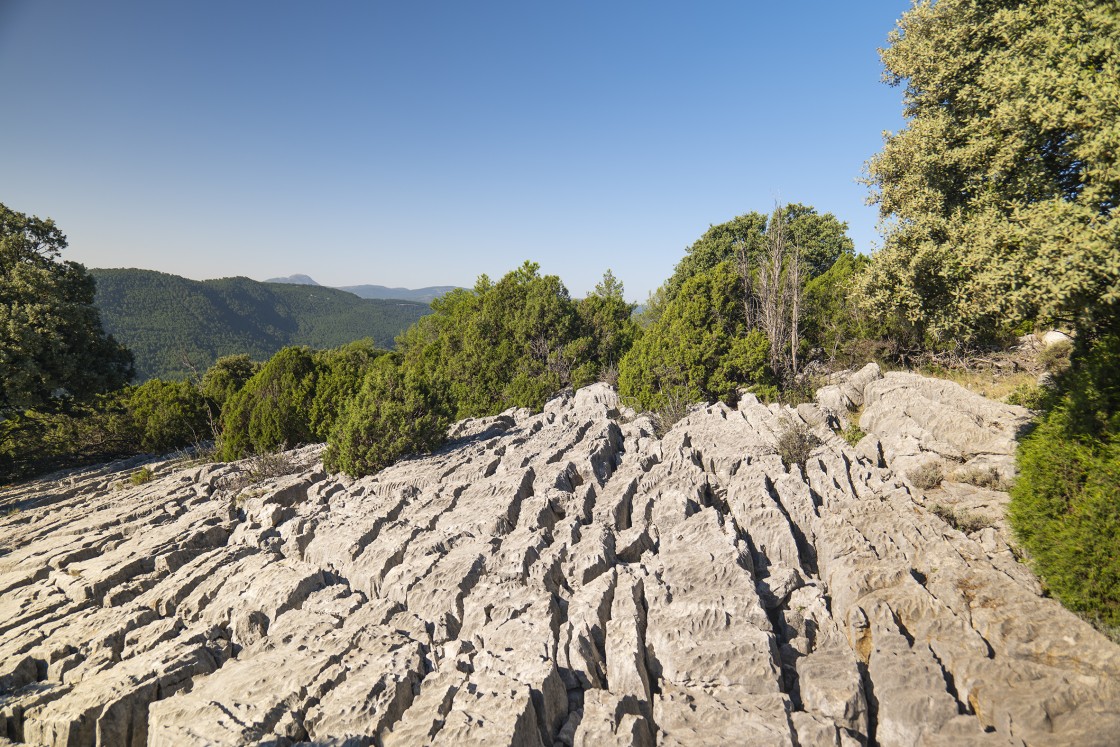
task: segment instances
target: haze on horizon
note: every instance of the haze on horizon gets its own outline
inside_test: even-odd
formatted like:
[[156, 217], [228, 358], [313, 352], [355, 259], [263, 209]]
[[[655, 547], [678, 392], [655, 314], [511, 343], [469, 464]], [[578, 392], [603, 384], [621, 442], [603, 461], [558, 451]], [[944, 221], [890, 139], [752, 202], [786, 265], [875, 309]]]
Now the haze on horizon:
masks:
[[138, 1], [16, 0], [0, 5], [0, 72], [12, 85], [9, 115], [0, 120], [5, 165], [0, 175], [0, 201], [21, 212], [53, 218], [71, 241], [65, 256], [91, 267], [141, 267], [200, 279], [236, 275], [260, 279], [304, 273], [323, 285], [470, 286], [481, 272], [497, 277], [530, 259], [563, 279], [575, 297], [590, 291], [608, 266], [639, 302], [668, 276], [688, 245], [712, 225], [752, 210], [768, 211], [779, 201], [803, 202], [846, 221], [857, 249], [867, 253], [878, 239], [875, 208], [865, 204], [868, 189], [857, 181], [865, 161], [882, 146], [881, 131], [901, 128], [901, 94], [880, 82], [879, 48], [908, 2], [844, 5], [818, 2], [769, 9], [738, 2], [675, 3], [337, 3], [322, 7], [283, 2], [161, 4]]

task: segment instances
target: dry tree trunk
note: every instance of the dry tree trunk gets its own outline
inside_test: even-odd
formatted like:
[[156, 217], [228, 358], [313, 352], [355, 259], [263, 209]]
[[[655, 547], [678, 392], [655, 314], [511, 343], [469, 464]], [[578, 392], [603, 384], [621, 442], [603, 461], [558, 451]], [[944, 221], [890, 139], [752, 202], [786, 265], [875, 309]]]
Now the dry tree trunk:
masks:
[[755, 258], [749, 252], [749, 244], [741, 239], [736, 239], [735, 246], [737, 251], [738, 267], [743, 283], [743, 297], [744, 317], [747, 329], [753, 329], [759, 325], [759, 308], [757, 292], [753, 275]]
[[800, 246], [795, 242], [791, 242], [789, 264], [786, 275], [790, 302], [791, 353], [791, 375], [795, 377], [798, 372], [797, 350], [799, 343], [799, 330], [800, 308], [802, 285], [802, 267], [800, 257]]
[[768, 228], [758, 271], [758, 290], [760, 325], [770, 341], [770, 362], [772, 370], [781, 377], [786, 367], [786, 357], [783, 350], [788, 330], [788, 296], [784, 281], [785, 257], [787, 251], [784, 221], [780, 207], [775, 210]]

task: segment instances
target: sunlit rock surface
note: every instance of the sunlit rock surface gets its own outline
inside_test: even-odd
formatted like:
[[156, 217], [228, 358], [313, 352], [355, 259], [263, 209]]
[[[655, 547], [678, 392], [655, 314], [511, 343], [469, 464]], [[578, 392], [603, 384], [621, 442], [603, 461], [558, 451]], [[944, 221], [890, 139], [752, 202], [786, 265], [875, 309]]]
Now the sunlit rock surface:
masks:
[[[1114, 745], [1120, 732], [1120, 649], [1047, 598], [991, 528], [965, 535], [925, 509], [927, 499], [890, 470], [890, 398], [944, 396], [926, 384], [864, 371], [816, 404], [792, 410], [753, 402], [696, 409], [661, 439], [601, 384], [555, 400], [539, 415], [523, 411], [457, 424], [445, 449], [355, 481], [323, 473], [317, 446], [287, 453], [287, 464], [156, 465], [156, 480], [134, 487], [127, 468], [86, 471], [0, 493], [0, 739], [47, 745], [329, 744], [334, 745], [825, 745]], [[782, 431], [804, 419], [821, 440], [804, 466], [785, 467], [775, 448]], [[853, 448], [825, 426], [838, 410], [862, 404], [872, 442]], [[954, 447], [945, 405], [913, 411], [907, 428]], [[990, 438], [970, 429], [970, 442], [1004, 447], [999, 422]]]

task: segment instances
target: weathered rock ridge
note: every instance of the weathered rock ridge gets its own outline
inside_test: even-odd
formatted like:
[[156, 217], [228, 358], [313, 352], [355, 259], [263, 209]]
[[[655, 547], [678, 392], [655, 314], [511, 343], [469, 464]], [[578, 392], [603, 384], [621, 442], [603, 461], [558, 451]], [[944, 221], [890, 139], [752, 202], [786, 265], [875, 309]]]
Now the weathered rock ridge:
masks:
[[[864, 370], [798, 410], [756, 403], [698, 408], [659, 440], [649, 420], [620, 408], [615, 393], [601, 384], [552, 401], [540, 415], [522, 411], [457, 424], [447, 448], [357, 481], [326, 475], [318, 464], [319, 446], [290, 452], [291, 474], [259, 480], [251, 463], [179, 468], [156, 464], [156, 480], [134, 487], [126, 470], [92, 470], [0, 494], [0, 541], [0, 740], [49, 745], [233, 744], [798, 745], [1114, 744], [1120, 729], [1120, 649], [1038, 592], [1037, 584], [990, 528], [967, 536], [925, 509], [926, 497], [889, 469], [890, 460], [907, 457], [869, 418], [867, 439], [854, 449], [825, 425], [841, 411], [859, 404], [891, 421], [890, 396], [940, 397], [960, 409], [967, 395]], [[906, 409], [916, 443], [939, 443], [967, 458], [943, 406]], [[804, 420], [821, 440], [804, 466], [785, 467], [776, 449], [781, 432]], [[990, 448], [1007, 450], [997, 426]]]

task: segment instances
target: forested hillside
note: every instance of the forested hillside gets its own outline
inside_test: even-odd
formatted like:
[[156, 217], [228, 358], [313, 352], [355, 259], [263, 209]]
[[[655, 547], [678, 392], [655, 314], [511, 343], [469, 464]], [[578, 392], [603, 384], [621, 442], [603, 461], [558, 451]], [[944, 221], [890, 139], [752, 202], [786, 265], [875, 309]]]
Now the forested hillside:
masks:
[[106, 330], [133, 352], [138, 382], [154, 377], [171, 379], [206, 370], [219, 356], [244, 353], [257, 360], [266, 359], [286, 345], [305, 345], [315, 348], [332, 348], [367, 336], [381, 347], [392, 347], [394, 337], [430, 310], [426, 303], [363, 299], [346, 292], [325, 287], [264, 283], [241, 277], [196, 281], [169, 274], [137, 269], [92, 269], [97, 288], [95, 300]]

